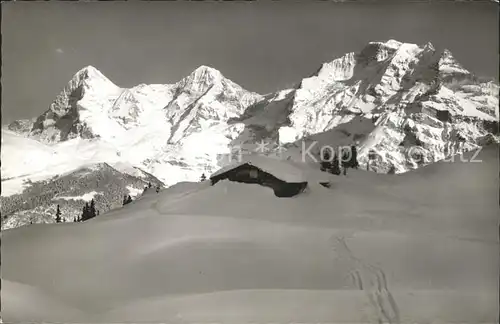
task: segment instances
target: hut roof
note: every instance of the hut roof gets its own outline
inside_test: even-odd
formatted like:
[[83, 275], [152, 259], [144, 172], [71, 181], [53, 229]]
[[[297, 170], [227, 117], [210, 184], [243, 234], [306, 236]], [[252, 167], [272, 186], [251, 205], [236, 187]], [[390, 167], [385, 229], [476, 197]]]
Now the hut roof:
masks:
[[303, 182], [319, 183], [324, 182], [330, 182], [332, 179], [332, 175], [313, 168], [305, 163], [301, 163], [270, 157], [259, 155], [245, 155], [241, 161], [224, 166], [216, 172], [212, 174], [210, 178], [215, 177], [242, 165], [249, 164], [254, 166], [270, 174], [283, 181], [292, 183]]

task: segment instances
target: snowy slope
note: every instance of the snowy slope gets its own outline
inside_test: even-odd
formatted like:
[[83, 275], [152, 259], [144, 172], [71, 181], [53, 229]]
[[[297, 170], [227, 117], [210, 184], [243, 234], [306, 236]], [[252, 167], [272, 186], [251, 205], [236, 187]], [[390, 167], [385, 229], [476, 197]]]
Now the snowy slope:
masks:
[[498, 267], [497, 194], [498, 156], [495, 147], [483, 150], [477, 158], [483, 163], [437, 163], [405, 174], [390, 176], [355, 170], [347, 177], [337, 177], [337, 184], [328, 189], [318, 185], [300, 196], [285, 199], [275, 197], [270, 189], [259, 186], [222, 181], [213, 186], [208, 183], [180, 183], [157, 194], [147, 195], [123, 208], [84, 223], [40, 224], [11, 229], [2, 233], [2, 278], [6, 284], [2, 286], [2, 316], [5, 322], [167, 322], [171, 323], [204, 322], [237, 323], [245, 322], [426, 323], [495, 323], [498, 318]]
[[48, 145], [29, 138], [22, 137], [16, 134], [6, 130], [2, 130], [2, 148], [1, 152], [2, 166], [2, 196], [7, 196], [22, 192], [25, 187], [25, 183], [45, 180], [57, 175], [60, 175], [74, 170], [87, 164], [106, 162], [112, 163], [118, 161], [119, 157], [114, 147], [104, 142], [93, 139], [91, 140], [76, 138], [57, 144]]

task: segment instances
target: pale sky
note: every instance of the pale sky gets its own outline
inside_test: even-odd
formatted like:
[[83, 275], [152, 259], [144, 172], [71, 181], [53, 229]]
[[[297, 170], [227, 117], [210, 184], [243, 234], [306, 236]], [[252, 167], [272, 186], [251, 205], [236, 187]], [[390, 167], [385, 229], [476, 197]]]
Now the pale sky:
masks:
[[437, 49], [448, 48], [465, 67], [478, 75], [498, 78], [498, 4], [492, 2], [474, 3], [451, 2], [438, 4], [385, 2], [379, 3], [343, 3], [307, 1], [297, 2], [183, 2], [151, 1], [131, 2], [12, 2], [2, 3], [2, 124], [21, 118], [35, 117], [43, 112], [76, 71], [87, 65], [93, 65], [119, 86], [129, 87], [142, 83], [174, 83], [202, 64], [217, 68], [227, 77], [249, 90], [264, 94], [291, 86], [314, 72], [321, 64], [351, 51], [358, 52], [370, 41], [394, 39], [405, 42], [421, 44], [431, 41]]

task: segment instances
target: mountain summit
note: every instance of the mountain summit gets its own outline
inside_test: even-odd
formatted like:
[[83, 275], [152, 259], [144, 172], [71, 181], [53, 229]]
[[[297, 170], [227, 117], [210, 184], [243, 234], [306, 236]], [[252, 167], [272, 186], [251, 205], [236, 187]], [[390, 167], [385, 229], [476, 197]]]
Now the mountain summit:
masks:
[[[301, 142], [317, 145], [311, 152], [317, 156], [321, 145], [337, 146], [358, 143], [360, 164], [384, 173], [392, 168], [404, 172], [442, 159], [452, 154], [475, 148], [498, 139], [498, 83], [483, 80], [465, 69], [448, 50], [437, 51], [431, 43], [419, 45], [389, 40], [367, 43], [358, 53], [352, 52], [324, 63], [312, 74], [296, 83], [295, 87], [264, 96], [246, 90], [211, 67], [202, 65], [175, 84], [144, 84], [128, 89], [118, 87], [94, 67], [89, 66], [78, 71], [45, 112], [35, 119], [16, 121], [7, 127], [16, 133], [57, 147], [71, 148], [77, 147], [94, 157], [88, 162], [124, 161], [153, 174], [168, 185], [181, 181], [198, 180], [200, 173], [210, 173], [219, 167], [218, 156], [230, 153], [232, 147], [266, 141], [270, 150], [278, 146], [287, 158], [302, 159]], [[29, 176], [31, 167], [26, 165], [17, 173]], [[15, 176], [12, 168], [8, 171]]]
[[[216, 69], [203, 65], [195, 69], [192, 73], [175, 84], [155, 85], [142, 85], [128, 89], [118, 87], [96, 68], [92, 66], [84, 67], [76, 73], [51, 104], [48, 110], [34, 120], [15, 121], [8, 126], [9, 130], [20, 133], [49, 144], [61, 142], [78, 137], [86, 139], [99, 137], [110, 141], [125, 134], [128, 130], [139, 127], [150, 127], [152, 123], [158, 127], [170, 129], [180, 127], [179, 123], [183, 120], [183, 125], [190, 124], [194, 115], [206, 119], [214, 118], [221, 120], [237, 116], [250, 104], [259, 99], [259, 95], [249, 92], [225, 77]], [[159, 115], [161, 110], [165, 111]]]
[[107, 96], [115, 96], [123, 90], [118, 87], [93, 66], [87, 66], [76, 73], [62, 90], [56, 97], [54, 101], [50, 104], [49, 109], [33, 121], [16, 121], [8, 126], [9, 129], [18, 132], [24, 133], [33, 138], [49, 143], [63, 141], [76, 137], [87, 138], [91, 138], [95, 137], [88, 125], [81, 117], [80, 110], [88, 108], [95, 110], [101, 108], [97, 103]]
[[301, 147], [301, 142], [315, 143], [314, 155], [318, 156], [321, 145], [338, 146], [359, 143], [360, 149], [359, 161], [367, 166], [369, 151], [378, 152], [371, 163], [373, 170], [386, 173], [393, 166], [399, 173], [434, 162], [459, 152], [476, 148], [492, 140], [498, 140], [498, 84], [480, 79], [462, 67], [448, 50], [438, 51], [429, 43], [422, 46], [390, 40], [386, 42], [370, 42], [359, 53], [349, 53], [324, 64], [312, 75], [301, 80], [297, 87], [268, 97], [246, 111], [238, 121], [245, 125], [245, 130], [236, 141], [250, 143], [265, 140], [286, 147], [290, 147], [289, 156], [303, 159], [300, 151], [294, 147]]
[[[175, 84], [143, 84], [130, 88], [120, 88], [114, 84], [97, 69], [91, 66], [87, 66], [76, 73], [44, 113], [34, 119], [16, 121], [7, 126], [8, 130], [15, 133], [5, 137], [11, 140], [17, 135], [47, 144], [66, 157], [65, 150], [89, 152], [90, 161], [80, 163], [96, 163], [120, 160], [150, 171], [154, 170], [168, 184], [187, 179], [197, 179], [206, 167], [217, 167], [214, 163], [217, 154], [227, 150], [227, 145], [236, 130], [227, 124], [228, 119], [237, 117], [250, 105], [262, 99], [260, 95], [248, 91], [225, 77], [216, 69], [206, 66], [200, 66], [189, 75]], [[14, 165], [9, 165], [9, 176], [14, 178], [19, 175], [29, 176], [31, 170], [39, 170], [35, 161], [31, 161], [16, 172]], [[200, 139], [204, 139], [204, 145], [197, 145]], [[71, 166], [76, 164], [68, 162]]]
[[83, 68], [76, 73], [70, 82], [70, 83], [79, 85], [83, 83], [88, 87], [90, 87], [93, 85], [97, 85], [106, 88], [110, 88], [116, 90], [117, 86], [106, 77], [103, 73], [93, 66], [90, 65]]

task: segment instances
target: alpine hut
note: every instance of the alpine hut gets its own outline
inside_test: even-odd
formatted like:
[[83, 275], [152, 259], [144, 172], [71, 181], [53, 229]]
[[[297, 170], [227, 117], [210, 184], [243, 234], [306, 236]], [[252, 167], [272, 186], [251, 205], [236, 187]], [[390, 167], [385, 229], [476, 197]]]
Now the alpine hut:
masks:
[[309, 183], [318, 183], [328, 187], [331, 180], [331, 175], [327, 173], [317, 170], [303, 163], [298, 163], [286, 160], [258, 155], [250, 155], [244, 157], [242, 161], [228, 165], [211, 175], [210, 179], [212, 186], [222, 180], [226, 180], [243, 183], [256, 184], [272, 188], [277, 197], [292, 197], [299, 194], [305, 190]]

